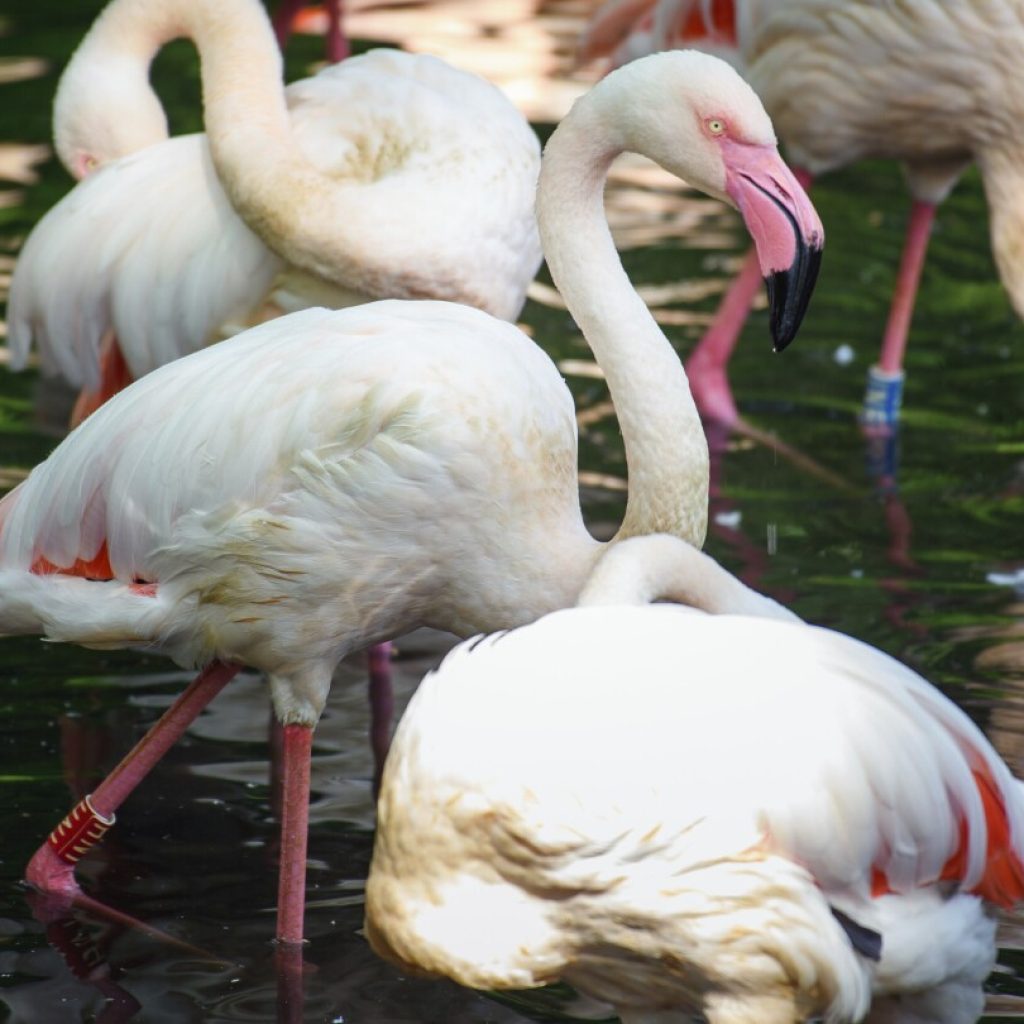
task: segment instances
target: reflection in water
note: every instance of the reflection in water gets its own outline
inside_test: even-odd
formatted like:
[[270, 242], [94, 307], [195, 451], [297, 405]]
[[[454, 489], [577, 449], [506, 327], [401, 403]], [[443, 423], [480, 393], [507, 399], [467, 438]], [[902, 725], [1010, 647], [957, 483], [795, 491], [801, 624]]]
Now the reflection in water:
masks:
[[[372, 764], [361, 662], [345, 665], [316, 738], [311, 816], [308, 968], [303, 978], [301, 1017], [295, 972], [278, 972], [266, 938], [271, 928], [277, 858], [267, 748], [265, 683], [248, 674], [215, 700], [85, 865], [86, 889], [197, 951], [188, 954], [162, 939], [78, 912], [60, 936], [31, 917], [15, 882], [26, 859], [69, 799], [128, 748], [188, 680], [135, 656], [74, 652], [26, 641], [1, 641], [6, 672], [0, 691], [11, 725], [3, 734], [2, 784], [14, 827], [2, 845], [6, 898], [0, 898], [0, 998], [11, 1022], [66, 1021], [386, 1021], [520, 1024], [530, 1018], [601, 1015], [559, 989], [496, 1001], [446, 985], [401, 978], [370, 954], [360, 934], [362, 887], [373, 827]], [[731, 370], [736, 399], [756, 435], [714, 439], [711, 552], [759, 588], [791, 602], [806, 617], [858, 635], [905, 659], [969, 704], [1011, 765], [1024, 766], [1020, 644], [1021, 603], [984, 579], [993, 569], [1011, 575], [1018, 564], [1022, 497], [1008, 486], [1024, 414], [1024, 334], [998, 293], [984, 235], [984, 202], [977, 181], [970, 178], [943, 210], [915, 321], [898, 486], [891, 456], [877, 458], [879, 485], [864, 477], [864, 448], [854, 425], [866, 361], [876, 350], [901, 237], [892, 170], [871, 165], [819, 185], [816, 197], [832, 243], [814, 302], [800, 339], [781, 357], [768, 358], [764, 315], [755, 313]], [[588, 83], [588, 74], [571, 71], [572, 53], [590, 0], [432, 0], [422, 3], [349, 0], [351, 34], [434, 52], [502, 83], [535, 122], [555, 122]], [[682, 353], [700, 336], [743, 253], [737, 216], [693, 192], [648, 162], [626, 156], [614, 167], [607, 195], [610, 222], [628, 270]], [[39, 0], [39, 15], [22, 12], [32, 35], [1, 37], [0, 76], [18, 71], [10, 108], [37, 112], [0, 151], [0, 193], [13, 202], [0, 229], [0, 290], [5, 291], [20, 238], [71, 183], [45, 157], [54, 74], [100, 2], [76, 10]], [[560, 364], [577, 400], [585, 510], [595, 534], [609, 536], [622, 515], [626, 468], [612, 408], [589, 351], [543, 275], [524, 314], [527, 328]], [[0, 487], [11, 487], [45, 454], [66, 417], [59, 388], [39, 382], [50, 411], [33, 425], [33, 379], [5, 374], [0, 365]], [[1021, 1014], [1024, 925], [1010, 914], [999, 931], [1004, 971], [990, 980], [990, 1013]], [[420, 633], [402, 640], [396, 668], [399, 708], [448, 643], [443, 635]], [[195, 97], [177, 95], [195, 69], [176, 51], [155, 72], [176, 118], [194, 117]], [[290, 78], [323, 53], [319, 41], [298, 39], [292, 44]], [[46, 61], [19, 52], [47, 46]], [[62, 957], [65, 948], [80, 955], [73, 970]], [[790, 449], [777, 453], [771, 439], [784, 438]], [[58, 743], [68, 749], [63, 778]]]

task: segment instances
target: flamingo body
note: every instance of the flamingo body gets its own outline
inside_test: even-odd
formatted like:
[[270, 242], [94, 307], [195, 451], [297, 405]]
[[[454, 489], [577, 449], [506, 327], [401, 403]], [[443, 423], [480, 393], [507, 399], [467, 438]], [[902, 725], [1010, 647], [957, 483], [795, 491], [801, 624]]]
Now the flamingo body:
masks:
[[[149, 375], [88, 420], [4, 502], [0, 557], [10, 594], [38, 591], [38, 628], [57, 638], [90, 644], [159, 646], [190, 667], [215, 659], [240, 661], [276, 675], [323, 660], [327, 676], [344, 653], [430, 620], [465, 633], [498, 623], [528, 621], [536, 604], [558, 606], [572, 599], [555, 580], [549, 596], [534, 584], [548, 572], [551, 537], [563, 536], [570, 552], [585, 543], [575, 476], [575, 432], [572, 398], [550, 360], [518, 330], [469, 308], [452, 304], [383, 302], [335, 314], [316, 309], [280, 319]], [[124, 619], [114, 628], [88, 592], [119, 594]], [[491, 575], [488, 564], [509, 559], [518, 567], [515, 583]], [[498, 598], [490, 613], [477, 601], [471, 576]], [[115, 583], [91, 585], [66, 572], [77, 565], [80, 575], [110, 575]], [[130, 592], [133, 580], [156, 583], [156, 597]], [[467, 578], [443, 583], [443, 566], [458, 564]], [[480, 534], [447, 528], [454, 521], [477, 524]], [[374, 616], [352, 613], [353, 594]], [[83, 594], [82, 605], [68, 609], [64, 595]], [[59, 625], [47, 604], [49, 592], [62, 612]], [[548, 468], [542, 480], [523, 468], [540, 464]], [[251, 427], [251, 409], [261, 410], [259, 430]]]
[[[988, 903], [1011, 904], [1024, 897], [1024, 791], [963, 712], [905, 666], [850, 637], [804, 624], [764, 599], [735, 614], [668, 605], [630, 607], [607, 595], [598, 607], [593, 582], [582, 599], [592, 606], [555, 612], [524, 628], [461, 644], [419, 688], [396, 732], [384, 773], [377, 837], [367, 894], [367, 931], [376, 949], [403, 964], [479, 987], [524, 987], [563, 979], [614, 1006], [625, 1021], [684, 1020], [660, 1011], [703, 1012], [711, 1023], [861, 1019], [870, 1002], [947, 986], [944, 1021], [973, 1021], [980, 1010], [980, 986], [994, 959], [994, 924]], [[666, 562], [667, 538], [649, 537], [616, 544], [602, 563], [646, 543]], [[695, 577], [725, 571], [692, 549], [684, 555]]]
[[289, 87], [287, 96], [294, 142], [309, 161], [353, 196], [343, 230], [362, 240], [359, 259], [323, 278], [290, 265], [267, 246], [236, 212], [214, 166], [205, 136], [185, 136], [149, 146], [90, 175], [41, 220], [21, 251], [11, 288], [9, 343], [14, 367], [23, 365], [33, 340], [39, 346], [44, 368], [91, 390], [99, 383], [99, 347], [112, 330], [131, 374], [136, 378], [249, 324], [274, 290], [278, 312], [313, 304], [346, 305], [379, 297], [443, 297], [473, 305], [510, 320], [518, 313], [540, 257], [532, 205], [539, 160], [539, 144], [526, 123], [497, 89], [432, 57], [374, 50]]

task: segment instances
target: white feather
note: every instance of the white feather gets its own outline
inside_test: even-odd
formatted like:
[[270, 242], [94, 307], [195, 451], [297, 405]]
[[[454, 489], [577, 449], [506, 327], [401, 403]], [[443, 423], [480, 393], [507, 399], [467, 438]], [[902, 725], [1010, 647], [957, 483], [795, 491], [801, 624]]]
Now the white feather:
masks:
[[[511, 986], [563, 978], [639, 1020], [654, 1010], [702, 1011], [714, 1022], [861, 1019], [871, 998], [922, 993], [938, 985], [973, 993], [948, 1020], [962, 1022], [994, 957], [994, 924], [975, 890], [987, 869], [988, 829], [975, 771], [990, 777], [1005, 808], [1018, 880], [1024, 877], [1024, 807], [1019, 786], [969, 717], [914, 672], [871, 647], [835, 632], [794, 622], [766, 603], [757, 618], [665, 605], [633, 607], [620, 604], [557, 611], [528, 626], [461, 644], [420, 686], [399, 726], [384, 773], [376, 848], [367, 891], [367, 928], [374, 946], [394, 959], [474, 985]], [[877, 967], [857, 953], [829, 906], [882, 935], [882, 957]], [[685, 563], [707, 581], [679, 580], [677, 588], [723, 593], [724, 571], [694, 551]], [[642, 538], [612, 547], [605, 559], [638, 556], [685, 545], [671, 538]], [[966, 832], [965, 869], [957, 888], [939, 877], [961, 844], [961, 822]], [[503, 946], [478, 952], [472, 913], [503, 937]], [[893, 894], [873, 896], [876, 872], [885, 874]]]

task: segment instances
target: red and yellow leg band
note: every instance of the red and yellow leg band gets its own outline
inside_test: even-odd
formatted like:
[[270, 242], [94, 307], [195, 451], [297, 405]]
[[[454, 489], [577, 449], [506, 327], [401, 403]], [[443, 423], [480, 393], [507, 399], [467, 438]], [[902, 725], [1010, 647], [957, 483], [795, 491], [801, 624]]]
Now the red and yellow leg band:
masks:
[[58, 857], [69, 864], [76, 864], [87, 851], [98, 842], [115, 821], [115, 816], [105, 817], [99, 814], [93, 807], [88, 794], [50, 834], [47, 841]]

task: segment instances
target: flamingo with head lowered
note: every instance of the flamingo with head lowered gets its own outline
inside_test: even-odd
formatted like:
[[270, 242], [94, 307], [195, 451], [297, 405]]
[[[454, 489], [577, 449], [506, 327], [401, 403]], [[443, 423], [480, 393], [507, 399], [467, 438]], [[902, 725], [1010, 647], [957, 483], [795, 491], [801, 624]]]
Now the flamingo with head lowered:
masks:
[[909, 668], [869, 646], [839, 633], [805, 624], [677, 537], [646, 536], [615, 544], [599, 561], [575, 608], [557, 611], [523, 628], [472, 639], [456, 648], [420, 686], [399, 724], [384, 771], [374, 851], [366, 893], [366, 932], [374, 949], [406, 969], [439, 974], [476, 988], [527, 988], [562, 980], [613, 1007], [624, 1024], [687, 1024], [698, 1013], [710, 1024], [788, 1024], [811, 1019], [882, 1024], [974, 1024], [984, 1007], [982, 984], [995, 961], [995, 910], [1024, 898], [1024, 790], [966, 714]]
[[[375, 50], [283, 88], [280, 53], [259, 0], [112, 0], [93, 25], [64, 73], [55, 105], [57, 147], [65, 164], [86, 177], [38, 223], [20, 252], [11, 284], [8, 324], [12, 366], [22, 366], [33, 343], [39, 348], [43, 368], [84, 389], [76, 415], [77, 423], [125, 382], [234, 332], [270, 313], [316, 305], [343, 306], [379, 298], [436, 298], [467, 303], [509, 320], [517, 317], [541, 258], [533, 205], [540, 150], [535, 133], [498, 88], [435, 58], [392, 50]], [[200, 53], [206, 133], [165, 139], [167, 121], [147, 78], [149, 63], [162, 44], [181, 35], [194, 40]]]
[[[40, 347], [43, 367], [82, 388], [71, 419], [74, 426], [134, 378], [260, 319], [312, 304], [343, 306], [374, 298], [426, 297], [466, 302], [508, 319], [517, 317], [541, 258], [532, 203], [541, 154], [535, 134], [518, 110], [491, 84], [428, 56], [378, 50], [281, 89], [280, 64], [266, 17], [257, 0], [116, 0], [104, 8], [61, 75], [53, 107], [56, 150], [73, 177], [91, 176], [45, 216], [22, 248], [12, 281], [8, 323], [13, 366], [23, 365], [33, 341]], [[194, 39], [201, 55], [208, 134], [167, 140], [167, 119], [147, 75], [158, 48], [179, 34]], [[370, 650], [375, 746], [381, 747], [390, 715], [389, 644]]]
[[[75, 897], [74, 862], [132, 789], [211, 697], [246, 663], [268, 674], [276, 714], [285, 727], [283, 829], [278, 938], [293, 944], [302, 938], [310, 744], [337, 662], [349, 652], [424, 623], [463, 635], [521, 624], [574, 601], [604, 546], [588, 534], [579, 507], [575, 418], [571, 396], [552, 361], [521, 331], [480, 311], [451, 303], [390, 301], [341, 311], [309, 310], [283, 317], [150, 373], [100, 408], [0, 504], [0, 633], [33, 633], [94, 646], [138, 646], [157, 649], [204, 671], [146, 738], [46, 842], [28, 866], [30, 883]], [[606, 377], [622, 429], [629, 474], [627, 513], [616, 538], [662, 530], [702, 544], [707, 518], [708, 450], [682, 365], [622, 269], [603, 212], [603, 186], [610, 163], [624, 149], [644, 153], [696, 186], [743, 209], [772, 287], [774, 344], [781, 349], [794, 336], [811, 292], [823, 237], [817, 214], [777, 153], [772, 126], [753, 92], [730, 67], [701, 53], [656, 55], [610, 76], [577, 103], [547, 144], [538, 191], [538, 215], [549, 267]]]
[[[884, 431], [898, 423], [904, 376], [903, 365], [915, 300], [936, 211], [971, 162], [979, 166], [989, 207], [991, 244], [1000, 278], [1018, 315], [1024, 316], [1024, 268], [1020, 240], [1024, 225], [1024, 90], [1020, 89], [1019, 56], [1024, 46], [1024, 5], [1018, 0], [952, 0], [894, 3], [889, 0], [611, 0], [600, 9], [584, 42], [584, 58], [619, 46], [616, 60], [675, 46], [711, 45], [716, 53], [731, 45], [733, 58], [763, 100], [803, 181], [868, 157], [900, 160], [912, 199], [902, 258], [877, 364], [869, 371], [862, 421], [867, 428]], [[715, 321], [687, 365], [705, 416], [732, 425], [739, 417], [727, 380], [726, 367], [758, 287], [757, 264], [751, 255], [720, 307]]]

